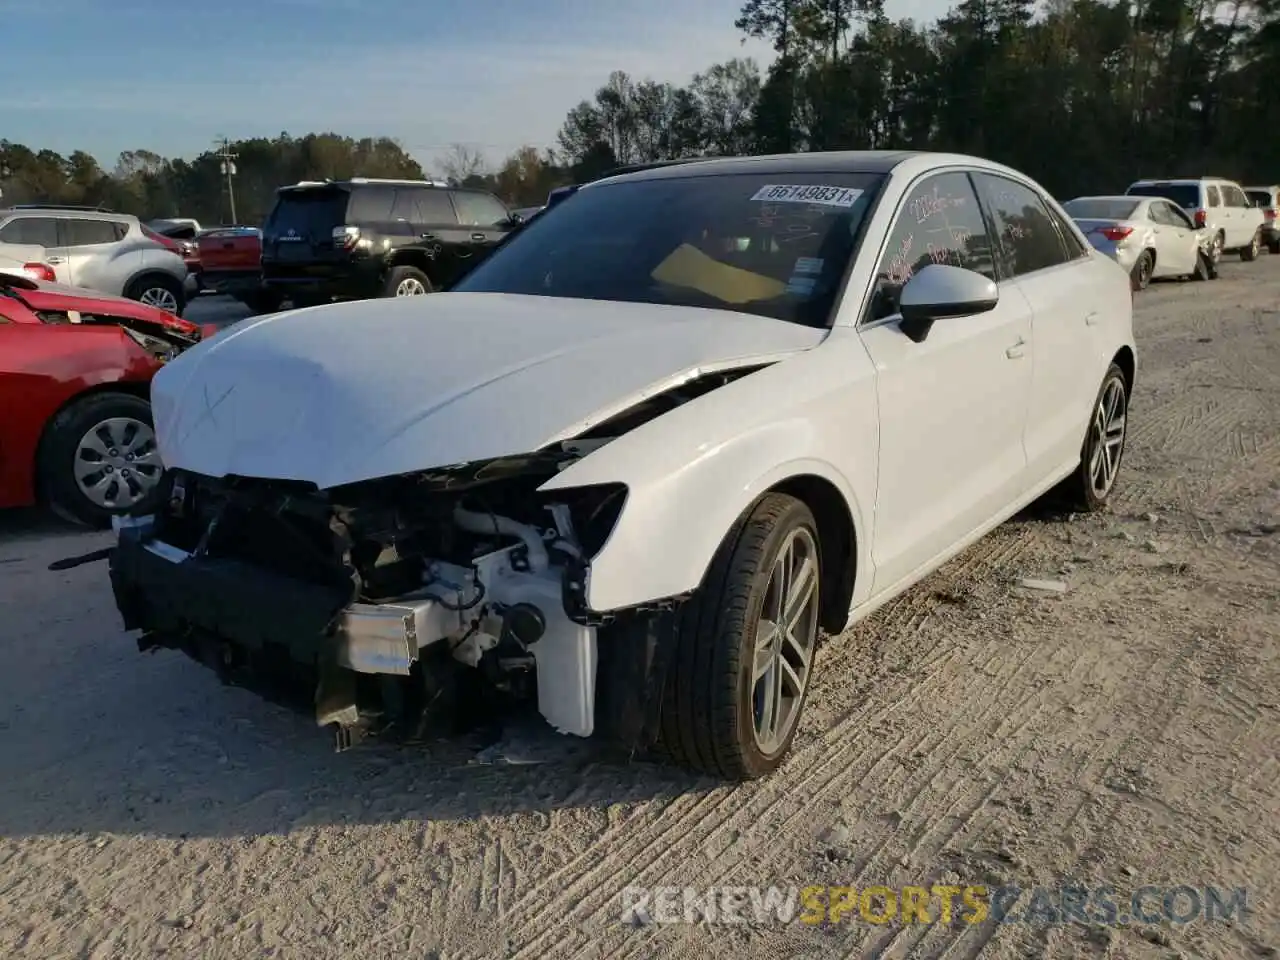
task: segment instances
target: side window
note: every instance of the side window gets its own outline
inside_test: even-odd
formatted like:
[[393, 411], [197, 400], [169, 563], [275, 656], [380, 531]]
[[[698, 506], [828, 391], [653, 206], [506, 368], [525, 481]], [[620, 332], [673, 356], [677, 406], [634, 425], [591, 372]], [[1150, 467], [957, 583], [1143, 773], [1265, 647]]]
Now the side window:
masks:
[[396, 191], [394, 203], [391, 210], [390, 219], [397, 221], [402, 221], [412, 224], [420, 223], [420, 215], [416, 201], [417, 197], [416, 191], [408, 189], [400, 189]]
[[77, 219], [70, 219], [65, 222], [67, 234], [66, 245], [71, 247], [115, 243], [119, 239], [115, 222], [103, 220]]
[[59, 242], [56, 222], [53, 218], [37, 217], [19, 217], [0, 227], [0, 242], [5, 243], [54, 247], [62, 246]]
[[1037, 193], [1025, 185], [998, 175], [980, 173], [975, 175], [985, 200], [992, 214], [999, 247], [1008, 275], [1017, 277], [1068, 262], [1067, 252], [1049, 215], [1048, 208]]
[[877, 287], [873, 297], [871, 319], [880, 319], [897, 313], [897, 298], [902, 287], [914, 274], [930, 264], [947, 264], [972, 270], [996, 280], [989, 234], [968, 175], [962, 172], [931, 175], [911, 188], [902, 205], [877, 271]]
[[415, 192], [417, 209], [419, 213], [420, 222], [430, 225], [450, 225], [459, 223], [459, 219], [445, 191], [434, 188], [423, 188]]
[[509, 213], [497, 198], [485, 193], [460, 191], [453, 194], [454, 205], [457, 210], [459, 224], [467, 226], [492, 227], [500, 224], [509, 218]]
[[1166, 210], [1168, 215], [1171, 219], [1172, 224], [1180, 228], [1194, 231], [1197, 229], [1191, 219], [1181, 208], [1171, 204], [1165, 204]]
[[384, 222], [394, 218], [393, 207], [396, 197], [396, 191], [380, 185], [352, 186], [348, 203], [347, 221], [366, 224]]
[[1058, 231], [1061, 242], [1065, 249], [1068, 261], [1081, 258], [1088, 254], [1089, 249], [1078, 237], [1068, 222], [1052, 207], [1048, 207], [1048, 212]]
[[1169, 205], [1161, 201], [1151, 202], [1149, 208], [1148, 219], [1160, 225], [1173, 226], [1178, 225], [1176, 220], [1174, 220], [1170, 212]]
[[115, 239], [118, 241], [124, 240], [127, 236], [129, 232], [129, 225], [122, 222], [116, 221], [112, 223], [115, 234]]
[[1218, 188], [1213, 185], [1209, 185], [1205, 188], [1209, 207], [1218, 207], [1223, 205]]

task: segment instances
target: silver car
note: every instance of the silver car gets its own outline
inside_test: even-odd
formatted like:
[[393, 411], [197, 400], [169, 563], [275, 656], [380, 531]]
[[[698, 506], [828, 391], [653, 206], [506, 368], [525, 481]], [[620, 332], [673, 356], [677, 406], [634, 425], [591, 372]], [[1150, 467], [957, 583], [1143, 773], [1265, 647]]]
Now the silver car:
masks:
[[1110, 257], [1130, 274], [1134, 289], [1144, 289], [1154, 279], [1188, 277], [1198, 280], [1214, 279], [1217, 275], [1217, 249], [1210, 231], [1199, 227], [1174, 203], [1159, 197], [1119, 196], [1078, 197], [1062, 205], [1064, 210], [1072, 217], [1094, 248]]
[[36, 205], [0, 209], [0, 255], [6, 256], [6, 248], [39, 246], [46, 250], [42, 261], [53, 268], [59, 283], [90, 289], [102, 293], [130, 298], [180, 315], [186, 304], [187, 268], [181, 256], [148, 239], [136, 217], [96, 210]]

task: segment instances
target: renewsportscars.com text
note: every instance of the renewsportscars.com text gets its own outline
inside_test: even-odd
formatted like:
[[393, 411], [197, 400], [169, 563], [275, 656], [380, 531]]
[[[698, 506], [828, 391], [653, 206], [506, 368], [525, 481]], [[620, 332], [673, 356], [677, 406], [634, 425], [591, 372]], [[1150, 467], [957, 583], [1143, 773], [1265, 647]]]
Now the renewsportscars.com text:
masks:
[[1114, 926], [1119, 925], [1187, 924], [1196, 921], [1244, 920], [1249, 912], [1246, 889], [1188, 885], [1142, 885], [1123, 892], [1109, 885], [1044, 887], [1043, 886], [934, 885], [893, 887], [875, 886], [739, 887], [630, 887], [622, 892], [622, 922], [629, 924], [784, 924], [796, 922], [813, 925], [859, 922], [878, 924], [984, 923], [1049, 925], [1074, 924]]

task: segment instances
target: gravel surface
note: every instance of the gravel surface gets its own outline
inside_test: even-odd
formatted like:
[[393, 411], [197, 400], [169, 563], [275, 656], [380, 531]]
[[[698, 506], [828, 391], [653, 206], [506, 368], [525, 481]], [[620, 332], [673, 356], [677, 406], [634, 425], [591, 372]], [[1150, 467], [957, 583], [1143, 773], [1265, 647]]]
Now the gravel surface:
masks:
[[[624, 766], [532, 731], [522, 749], [548, 761], [541, 766], [480, 765], [466, 742], [412, 750], [373, 746], [336, 756], [322, 731], [217, 680], [176, 653], [142, 656], [120, 628], [102, 564], [51, 574], [48, 562], [107, 544], [108, 536], [71, 531], [28, 511], [0, 517], [0, 955], [37, 958], [250, 957], [787, 958], [799, 956], [1261, 958], [1279, 955], [1280, 831], [1280, 256], [1225, 264], [1218, 282], [1157, 285], [1138, 296], [1139, 373], [1127, 459], [1113, 512], [1098, 517], [1019, 516], [865, 623], [823, 648], [803, 729], [790, 762], [771, 780], [731, 789], [640, 762]], [[968, 883], [1212, 884], [1247, 887], [1252, 914], [1246, 921], [1117, 928], [983, 924], [706, 926], [620, 923], [626, 886], [913, 883]], [[228, 304], [200, 301], [191, 316], [204, 322], [237, 316]]]

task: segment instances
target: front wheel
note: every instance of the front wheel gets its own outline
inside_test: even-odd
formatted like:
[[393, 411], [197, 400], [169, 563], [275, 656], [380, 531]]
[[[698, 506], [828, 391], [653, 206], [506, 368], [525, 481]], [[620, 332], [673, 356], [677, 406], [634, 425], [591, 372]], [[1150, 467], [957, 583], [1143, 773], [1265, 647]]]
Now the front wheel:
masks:
[[1211, 263], [1207, 255], [1201, 250], [1197, 255], [1195, 268], [1190, 278], [1195, 281], [1205, 281], [1211, 279], [1216, 279], [1217, 275], [1216, 266]]
[[675, 655], [667, 673], [661, 713], [661, 740], [667, 752], [678, 762], [697, 771], [730, 780], [749, 780], [767, 775], [782, 765], [794, 738], [808, 690], [818, 641], [821, 568], [818, 533], [812, 513], [804, 503], [787, 495], [769, 494], [757, 502], [726, 537], [697, 593], [679, 612], [676, 629]]
[[1131, 272], [1131, 281], [1133, 290], [1145, 290], [1150, 284], [1154, 268], [1154, 259], [1150, 250], [1144, 250], [1135, 264]]
[[1257, 259], [1261, 250], [1261, 229], [1254, 233], [1251, 243], [1240, 251], [1241, 260], [1245, 262], [1251, 262]]
[[1114, 362], [1108, 369], [1093, 406], [1077, 469], [1062, 485], [1062, 491], [1073, 508], [1081, 512], [1097, 512], [1105, 509], [1113, 492], [1123, 456], [1127, 437], [1127, 420], [1129, 405], [1129, 389], [1123, 370]]
[[95, 527], [108, 526], [111, 516], [146, 507], [153, 501], [162, 470], [153, 429], [150, 405], [144, 399], [127, 393], [106, 392], [90, 395], [69, 405], [49, 422], [41, 446], [37, 467], [42, 493], [53, 511], [66, 518]]

